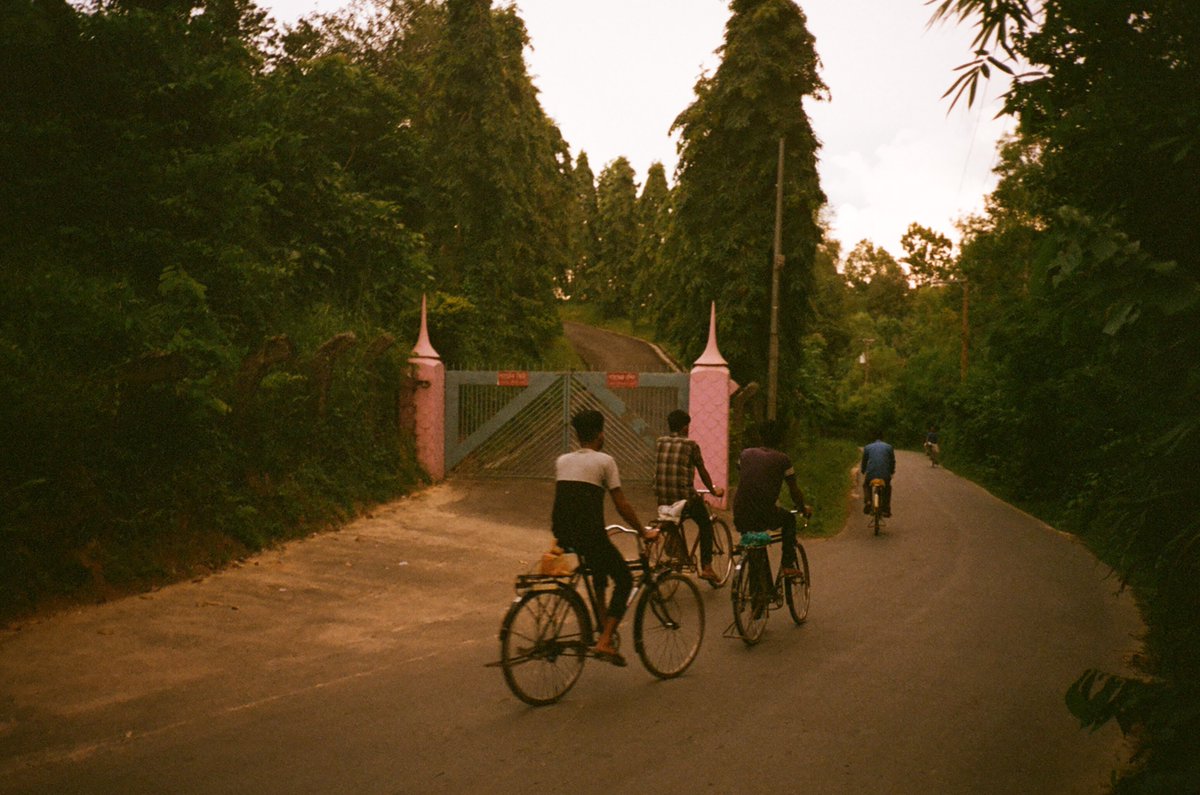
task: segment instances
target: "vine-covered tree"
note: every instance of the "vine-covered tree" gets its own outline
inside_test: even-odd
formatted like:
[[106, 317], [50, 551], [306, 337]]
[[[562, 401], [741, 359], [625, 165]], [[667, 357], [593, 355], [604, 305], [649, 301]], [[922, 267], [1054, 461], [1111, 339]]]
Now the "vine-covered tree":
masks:
[[420, 130], [427, 143], [433, 173], [427, 234], [434, 262], [445, 285], [456, 285], [474, 307], [472, 333], [459, 338], [465, 350], [447, 352], [447, 356], [473, 358], [488, 352], [534, 359], [559, 329], [553, 303], [554, 278], [571, 259], [571, 229], [567, 209], [574, 196], [569, 151], [554, 123], [542, 112], [522, 54], [528, 38], [523, 24], [512, 6], [493, 11], [490, 0], [445, 0], [445, 33], [436, 46], [429, 70], [426, 99], [429, 110]]
[[670, 263], [664, 271], [659, 305], [674, 302], [675, 311], [659, 313], [662, 334], [688, 354], [698, 354], [705, 342], [707, 302], [717, 299], [721, 324], [721, 348], [740, 382], [766, 378], [778, 141], [785, 140], [783, 251], [786, 260], [781, 287], [781, 395], [790, 389], [807, 317], [815, 254], [822, 235], [817, 216], [825, 201], [816, 170], [818, 142], [803, 106], [805, 97], [824, 98], [827, 90], [818, 73], [819, 59], [802, 10], [792, 0], [733, 0], [716, 72], [697, 81], [695, 102], [678, 116], [673, 127], [680, 135], [673, 224], [668, 246]]

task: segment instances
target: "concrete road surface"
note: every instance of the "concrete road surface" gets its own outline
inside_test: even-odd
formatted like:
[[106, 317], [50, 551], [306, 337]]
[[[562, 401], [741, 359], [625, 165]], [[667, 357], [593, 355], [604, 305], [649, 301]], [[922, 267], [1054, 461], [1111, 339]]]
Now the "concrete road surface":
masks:
[[[510, 696], [497, 669], [483, 667], [498, 656], [497, 631], [515, 573], [527, 569], [549, 543], [550, 482], [450, 481], [385, 507], [339, 531], [276, 548], [221, 574], [113, 603], [78, 609], [7, 629], [0, 636], [0, 793], [419, 793], [432, 792], [1099, 793], [1124, 751], [1117, 731], [1081, 732], [1063, 706], [1063, 691], [1085, 667], [1120, 670], [1142, 631], [1132, 602], [1082, 546], [943, 469], [931, 469], [917, 454], [900, 454], [893, 517], [880, 538], [870, 534], [858, 513], [836, 539], [808, 542], [814, 582], [810, 621], [795, 628], [785, 611], [773, 613], [763, 642], [753, 649], [721, 635], [731, 620], [727, 590], [704, 589], [708, 629], [697, 662], [678, 680], [658, 682], [633, 657], [625, 670], [589, 661], [577, 686], [556, 706], [531, 709]], [[648, 512], [651, 496], [634, 489], [635, 506]]]

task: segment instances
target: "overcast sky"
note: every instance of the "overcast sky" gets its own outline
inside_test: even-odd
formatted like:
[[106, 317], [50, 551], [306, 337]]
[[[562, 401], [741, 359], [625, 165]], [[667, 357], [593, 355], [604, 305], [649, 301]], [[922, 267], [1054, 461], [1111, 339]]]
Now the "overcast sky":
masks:
[[[829, 203], [828, 220], [845, 253], [864, 237], [899, 257], [901, 235], [913, 221], [957, 239], [954, 221], [983, 207], [983, 198], [993, 187], [996, 140], [1011, 125], [1007, 119], [996, 120], [998, 84], [987, 91], [987, 101], [969, 110], [962, 103], [952, 110], [941, 96], [954, 78], [953, 68], [970, 58], [972, 31], [967, 26], [942, 23], [927, 29], [930, 11], [924, 0], [801, 0], [831, 94], [831, 101], [806, 104], [821, 146], [819, 172]], [[575, 155], [585, 150], [596, 173], [617, 156], [627, 156], [642, 181], [651, 162], [661, 161], [672, 175], [676, 159], [676, 141], [668, 134], [674, 118], [692, 102], [695, 82], [703, 71], [714, 72], [728, 14], [728, 0], [515, 0], [532, 40], [526, 59], [546, 113], [555, 120]], [[289, 22], [315, 10], [334, 11], [344, 0], [258, 0], [280, 21]]]

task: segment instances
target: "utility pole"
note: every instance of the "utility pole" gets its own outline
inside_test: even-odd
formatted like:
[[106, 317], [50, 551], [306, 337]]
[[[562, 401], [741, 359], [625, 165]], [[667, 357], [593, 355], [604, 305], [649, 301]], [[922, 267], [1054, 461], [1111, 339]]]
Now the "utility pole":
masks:
[[960, 376], [960, 382], [965, 383], [967, 378], [968, 364], [969, 332], [968, 309], [968, 281], [965, 276], [960, 279], [962, 290], [961, 331]]
[[784, 138], [779, 138], [776, 195], [776, 211], [774, 235], [774, 249], [772, 267], [772, 276], [770, 330], [768, 360], [768, 377], [767, 418], [771, 420], [776, 419], [777, 409], [779, 341], [779, 302], [780, 280], [784, 259], [782, 252], [782, 222], [784, 155]]

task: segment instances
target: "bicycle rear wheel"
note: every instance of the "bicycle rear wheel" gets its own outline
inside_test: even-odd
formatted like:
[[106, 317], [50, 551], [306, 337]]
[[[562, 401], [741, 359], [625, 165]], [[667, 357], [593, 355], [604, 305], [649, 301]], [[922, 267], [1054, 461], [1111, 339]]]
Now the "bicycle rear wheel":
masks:
[[733, 541], [732, 534], [725, 520], [713, 517], [713, 550], [712, 567], [718, 578], [716, 581], [709, 581], [710, 586], [714, 588], [720, 588], [728, 582], [733, 569]]
[[513, 694], [526, 703], [536, 706], [554, 703], [573, 687], [580, 675], [591, 638], [591, 626], [584, 603], [575, 592], [562, 588], [527, 592], [511, 606], [504, 619], [500, 630], [501, 664], [505, 681]]
[[705, 615], [699, 591], [690, 579], [672, 571], [663, 575], [645, 588], [636, 608], [634, 626], [635, 648], [645, 667], [654, 675], [664, 679], [676, 677], [689, 667], [698, 653], [704, 635]]
[[734, 624], [743, 641], [748, 645], [754, 645], [760, 640], [765, 629], [769, 613], [770, 594], [763, 593], [763, 579], [762, 566], [769, 566], [765, 548], [752, 548], [747, 551], [734, 570], [731, 590]]
[[873, 485], [872, 490], [872, 521], [875, 535], [879, 535], [881, 527], [882, 501], [882, 489]]
[[809, 608], [811, 595], [811, 582], [809, 565], [805, 549], [798, 541], [796, 545], [797, 567], [803, 574], [788, 577], [784, 577], [786, 599], [791, 617], [798, 626], [806, 620]]

